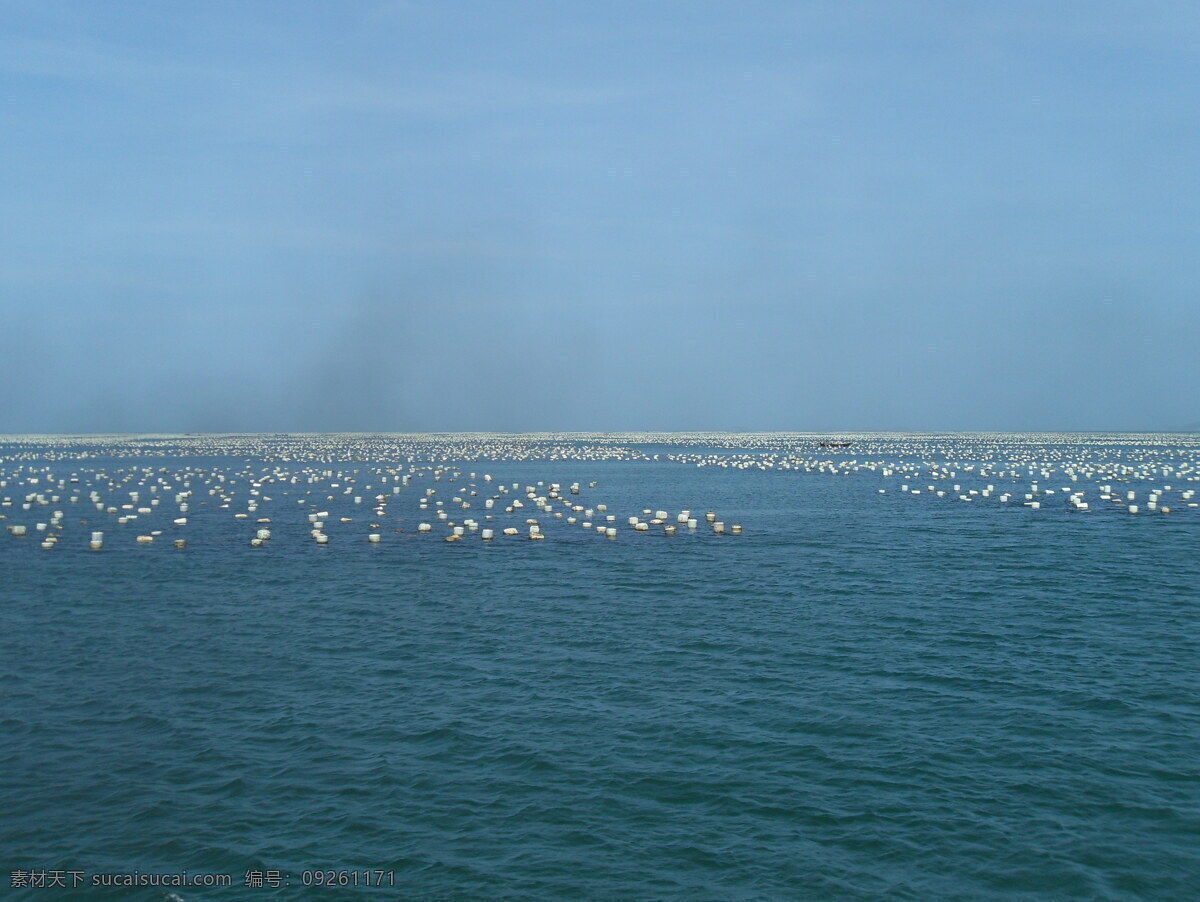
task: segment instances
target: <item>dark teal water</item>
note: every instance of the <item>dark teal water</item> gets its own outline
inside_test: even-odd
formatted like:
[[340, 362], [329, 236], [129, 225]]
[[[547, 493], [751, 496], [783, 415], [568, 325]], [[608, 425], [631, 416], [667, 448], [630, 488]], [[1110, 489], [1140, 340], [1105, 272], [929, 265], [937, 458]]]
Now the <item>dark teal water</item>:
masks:
[[[905, 498], [875, 471], [838, 475], [685, 466], [670, 461], [522, 461], [469, 464], [437, 497], [466, 488], [467, 468], [502, 482], [583, 481], [586, 503], [607, 502], [622, 524], [645, 507], [714, 509], [746, 534], [643, 535], [608, 540], [542, 517], [548, 539], [489, 544], [415, 535], [415, 500], [428, 481], [407, 488], [377, 547], [366, 544], [361, 514], [347, 497], [324, 505], [357, 516], [320, 548], [308, 538], [303, 506], [270, 491], [270, 544], [252, 549], [253, 521], [192, 503], [188, 549], [105, 525], [106, 550], [84, 550], [102, 515], [68, 505], [60, 548], [0, 533], [0, 864], [9, 896], [22, 899], [85, 897], [82, 891], [8, 889], [11, 870], [229, 873], [232, 889], [171, 888], [180, 899], [362, 897], [412, 899], [1194, 899], [1200, 893], [1200, 517], [1185, 505], [1167, 517]], [[303, 889], [305, 869], [383, 869], [391, 888]], [[54, 473], [137, 466], [177, 470], [178, 458], [58, 461]], [[167, 899], [167, 889], [87, 889], [86, 898]], [[247, 870], [278, 870], [291, 886], [243, 889]], [[256, 470], [289, 464], [195, 459], [197, 466]], [[47, 516], [10, 507], [5, 524]]]

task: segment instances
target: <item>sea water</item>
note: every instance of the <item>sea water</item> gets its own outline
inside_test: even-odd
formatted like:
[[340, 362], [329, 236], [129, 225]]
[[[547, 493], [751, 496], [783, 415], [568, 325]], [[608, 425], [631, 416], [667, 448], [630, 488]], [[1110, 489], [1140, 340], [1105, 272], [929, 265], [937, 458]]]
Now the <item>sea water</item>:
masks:
[[[431, 899], [1192, 898], [1200, 886], [1200, 520], [1179, 493], [1194, 486], [1197, 437], [1014, 440], [896, 437], [825, 447], [814, 437], [742, 442], [563, 438], [502, 460], [473, 438], [381, 446], [330, 437], [306, 460], [302, 441], [246, 441], [28, 439], [0, 445], [4, 525], [29, 524], [23, 539], [0, 531], [0, 877], [10, 898], [190, 899], [332, 897]], [[481, 503], [504, 484], [515, 498], [558, 482], [568, 503], [606, 504], [622, 529], [613, 541], [529, 507], [510, 517]], [[176, 490], [190, 471], [188, 525], [173, 528], [173, 494], [125, 528], [86, 499], [99, 471], [107, 501], [158, 478]], [[445, 543], [446, 526], [416, 506], [428, 487], [462, 516], [520, 522], [521, 536]], [[108, 874], [229, 876], [231, 887], [102, 885]], [[1099, 483], [1139, 495], [1164, 482], [1168, 516], [1098, 501]], [[701, 518], [698, 530], [632, 532], [626, 517], [661, 508]], [[313, 483], [267, 483], [257, 510], [244, 519], [250, 476], [304, 470], [341, 473]], [[423, 469], [378, 518], [370, 510], [382, 472]], [[1011, 477], [965, 470], [967, 454], [1014, 463]], [[52, 890], [11, 884], [56, 871], [84, 886]], [[43, 551], [36, 526], [61, 508], [58, 546]], [[1024, 457], [1037, 458], [1040, 510], [1021, 503], [1032, 482]], [[307, 512], [327, 512], [328, 546], [313, 542]], [[709, 509], [745, 532], [717, 537], [702, 519]], [[1107, 469], [1074, 482], [1060, 468], [1074, 461]], [[1071, 510], [1065, 488], [1087, 489], [1092, 511]], [[271, 540], [252, 549], [256, 518], [270, 518]], [[229, 509], [206, 492], [225, 473]], [[527, 540], [525, 516], [541, 522], [546, 541]], [[104, 550], [88, 551], [89, 534], [104, 529]], [[342, 492], [348, 476], [364, 502]]]

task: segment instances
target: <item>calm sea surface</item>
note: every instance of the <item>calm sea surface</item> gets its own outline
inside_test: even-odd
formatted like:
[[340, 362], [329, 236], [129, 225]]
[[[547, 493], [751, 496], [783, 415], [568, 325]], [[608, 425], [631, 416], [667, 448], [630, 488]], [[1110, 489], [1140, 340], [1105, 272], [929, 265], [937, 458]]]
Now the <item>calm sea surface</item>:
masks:
[[[1198, 438], [1124, 444], [1065, 439], [1017, 446], [895, 437], [832, 450], [799, 438], [767, 451], [829, 466], [791, 469], [715, 465], [768, 459], [750, 446], [578, 442], [580, 458], [603, 448], [624, 459], [560, 459], [542, 449], [518, 459], [476, 459], [469, 443], [389, 448], [328, 440], [310, 457], [230, 441], [226, 454], [185, 442], [0, 443], [4, 526], [27, 524], [24, 538], [0, 531], [0, 883], [7, 898], [744, 899], [1192, 899], [1200, 896], [1200, 513], [1186, 504]], [[611, 539], [536, 508], [523, 487], [545, 495], [554, 481], [571, 504], [606, 504], [621, 531]], [[446, 543], [447, 525], [416, 505], [430, 487], [453, 523], [490, 514], [522, 535]], [[95, 887], [96, 875], [179, 873], [232, 875], [233, 887]], [[626, 522], [644, 511], [691, 509], [699, 529], [637, 534]], [[83, 872], [87, 885], [73, 890], [10, 887], [14, 873]], [[105, 505], [163, 503], [123, 526], [87, 497], [98, 489]], [[304, 889], [316, 871], [356, 872], [357, 887]], [[1098, 484], [1138, 494], [1139, 514], [1099, 499]], [[702, 517], [709, 509], [744, 534], [715, 536]], [[1170, 515], [1146, 510], [1148, 488], [1163, 488]], [[322, 511], [329, 545], [315, 544], [308, 513]], [[1068, 510], [1066, 489], [1087, 491], [1088, 512]], [[1072, 482], [1061, 468], [1075, 460], [1098, 469]], [[258, 517], [270, 519], [271, 539], [252, 549]], [[526, 519], [536, 517], [547, 540], [528, 541]], [[187, 525], [172, 524], [187, 481]], [[104, 530], [104, 550], [87, 550], [90, 531]], [[482, 503], [503, 485], [510, 489], [489, 512]], [[1036, 480], [1040, 510], [1021, 503]], [[370, 511], [376, 493], [388, 497], [385, 516]], [[993, 467], [982, 478], [968, 452]]]

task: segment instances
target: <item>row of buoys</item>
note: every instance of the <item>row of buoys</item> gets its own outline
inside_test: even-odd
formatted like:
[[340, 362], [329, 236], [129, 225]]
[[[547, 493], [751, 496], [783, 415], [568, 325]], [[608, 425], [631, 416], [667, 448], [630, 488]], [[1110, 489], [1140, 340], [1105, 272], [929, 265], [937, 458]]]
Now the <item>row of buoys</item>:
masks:
[[[1072, 512], [1087, 513], [1093, 510], [1091, 503], [1086, 500], [1088, 489], [1066, 486], [1056, 489], [1031, 482], [1027, 491], [1019, 491], [1019, 482], [1013, 491], [999, 493], [997, 501], [1005, 505], [1018, 493], [1023, 496], [1022, 506], [1038, 511], [1061, 495], [1065, 503], [1056, 506]], [[995, 484], [990, 483], [980, 488], [964, 489], [963, 485], [954, 483], [951, 490], [938, 488], [936, 484], [928, 484], [924, 490], [903, 482], [900, 486], [900, 494], [919, 495], [926, 491], [938, 498], [953, 497], [965, 502], [988, 499], [997, 492]], [[1101, 484], [1094, 487], [1100, 500], [1129, 513], [1137, 513], [1143, 508], [1134, 502], [1138, 495], [1137, 490], [1129, 489], [1117, 493], [1111, 484]], [[1166, 484], [1160, 487], [1152, 487], [1147, 490], [1146, 510], [1166, 514], [1172, 513], [1172, 506], [1161, 503], [1166, 492], [1172, 491], [1173, 485]], [[1190, 508], [1197, 507], [1196, 503], [1191, 501], [1195, 490], [1178, 491], [1180, 503]], [[879, 489], [879, 493], [886, 494], [886, 489]]]
[[[151, 546], [157, 540], [187, 543], [181, 536], [202, 534], [220, 515], [247, 528], [241, 540], [263, 549], [273, 543], [268, 513], [293, 502], [309, 514], [309, 535], [320, 546], [350, 529], [358, 542], [386, 542], [385, 522], [401, 528], [407, 519], [396, 510], [418, 496], [423, 532], [443, 531], [456, 542], [489, 531], [493, 542], [514, 522], [528, 536], [555, 537], [558, 523], [611, 538], [627, 528], [634, 534], [676, 535], [705, 523], [714, 535], [739, 535], [742, 526], [706, 513], [646, 507], [639, 516], [621, 518], [587, 499], [597, 481], [508, 483], [463, 465], [468, 460], [652, 461], [839, 476], [879, 476], [904, 483], [901, 494], [971, 502], [1021, 503], [1032, 510], [1063, 509], [1079, 513], [1108, 508], [1133, 513], [1186, 513], [1197, 506], [1190, 484], [1200, 479], [1200, 440], [1159, 436], [1047, 436], [1042, 446], [1037, 436], [892, 436], [877, 433], [825, 438], [809, 434], [735, 436], [699, 433], [666, 437], [679, 447], [676, 453], [652, 454], [633, 447], [648, 434], [633, 436], [220, 436], [38, 441], [30, 436], [6, 445], [0, 467], [0, 506], [31, 522], [6, 524], [14, 538], [35, 530], [43, 547], [55, 547], [87, 507], [91, 513], [86, 525], [108, 525], [86, 546], [101, 550], [122, 540]], [[172, 455], [229, 459], [232, 454], [246, 458], [238, 465], [214, 461], [163, 467]], [[136, 458], [149, 452], [156, 457], [117, 463], [104, 458]], [[426, 489], [422, 496], [406, 494], [414, 482]], [[1098, 500], [1088, 481], [1100, 484]]]
[[[305, 486], [305, 497], [294, 499], [307, 510], [310, 537], [319, 545], [330, 544], [329, 524], [354, 522], [353, 516], [331, 516], [331, 511], [313, 502], [334, 501], [334, 491], [348, 503], [362, 506], [370, 497], [362, 489], [387, 488], [390, 478], [400, 481], [388, 493], [376, 492], [371, 512], [381, 521], [387, 514], [387, 506], [413, 478], [431, 477], [434, 482], [455, 482], [463, 475], [456, 467], [413, 468], [403, 473], [393, 469], [352, 470], [300, 468], [299, 472], [276, 465], [267, 472], [252, 469], [196, 468], [172, 473], [165, 468], [137, 468], [124, 472], [94, 471], [90, 474], [98, 485], [87, 492], [88, 502], [103, 514], [115, 515], [119, 527], [153, 515], [160, 501], [156, 496], [148, 507], [140, 500], [147, 495], [172, 496], [181, 516], [170, 519], [171, 527], [180, 528], [189, 526], [188, 507], [197, 490], [208, 492], [210, 509], [229, 512], [234, 520], [253, 520], [259, 525], [248, 542], [252, 547], [263, 548], [271, 541], [270, 517], [257, 516], [260, 504], [272, 502], [268, 491], [289, 495], [288, 486]], [[560, 482], [524, 485], [525, 501], [515, 496], [522, 484], [500, 485], [497, 493], [483, 501], [485, 511], [496, 511], [496, 500], [508, 500], [504, 512], [517, 517], [527, 504], [556, 519], [564, 519], [564, 512], [553, 509], [553, 502], [561, 502], [573, 512], [565, 521], [571, 526], [579, 523], [575, 513], [583, 514], [583, 527], [609, 538], [617, 537], [616, 518], [603, 503], [590, 506], [566, 502]], [[448, 541], [458, 541], [480, 529], [480, 523], [473, 519], [451, 520], [446, 501], [431, 486], [419, 500], [420, 510], [436, 514], [437, 521], [450, 530]], [[451, 499], [452, 504], [468, 510], [479, 494], [478, 488], [493, 481], [490, 473], [479, 483], [472, 482]], [[528, 537], [538, 542], [547, 536], [537, 518], [527, 517]], [[634, 531], [648, 531], [651, 526], [661, 526], [669, 514], [658, 508], [649, 524], [643, 523]], [[152, 530], [138, 534], [137, 544], [152, 544], [164, 530]], [[111, 496], [125, 485], [126, 502], [109, 503], [103, 495]], [[231, 510], [241, 492], [247, 494], [245, 511]], [[573, 497], [583, 493], [583, 484], [575, 481], [566, 490]], [[372, 530], [366, 536], [368, 543], [379, 544], [384, 534]], [[56, 511], [49, 525], [60, 529], [63, 511]], [[88, 546], [100, 551], [105, 546], [102, 533]], [[431, 532], [434, 524], [422, 521], [417, 532]], [[26, 476], [27, 484], [38, 486], [41, 476]], [[72, 472], [69, 483], [78, 487], [81, 475]], [[495, 540], [496, 530], [494, 526], [485, 532], [488, 541]], [[592, 517], [602, 517], [605, 522], [593, 526]], [[664, 535], [673, 535], [676, 529], [664, 527]], [[505, 528], [501, 535], [513, 535], [514, 528]], [[596, 487], [598, 481], [589, 481], [588, 489]], [[34, 493], [29, 503], [36, 501], [39, 493]], [[127, 488], [135, 479], [137, 488]]]

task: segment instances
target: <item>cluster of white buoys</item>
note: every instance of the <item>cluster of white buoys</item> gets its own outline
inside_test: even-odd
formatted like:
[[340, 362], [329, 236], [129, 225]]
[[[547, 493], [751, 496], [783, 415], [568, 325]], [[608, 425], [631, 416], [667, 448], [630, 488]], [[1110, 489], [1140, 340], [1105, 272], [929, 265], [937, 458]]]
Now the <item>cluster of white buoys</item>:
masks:
[[[288, 457], [301, 456], [304, 460], [248, 458], [237, 464], [218, 454], [211, 437], [201, 437], [194, 447], [177, 439], [178, 455], [192, 460], [174, 467], [160, 466], [172, 456], [155, 446], [152, 461], [118, 462], [133, 453], [105, 455], [91, 447], [69, 462], [61, 447], [38, 462], [22, 450], [19, 463], [0, 456], [0, 489], [20, 487], [21, 509], [31, 519], [41, 519], [43, 508], [53, 508], [45, 522], [6, 524], [13, 538], [23, 538], [31, 527], [44, 534], [42, 547], [53, 548], [67, 532], [67, 518], [86, 528], [88, 550], [99, 551], [131, 543], [150, 547], [160, 540], [183, 549], [191, 536], [213, 542], [235, 541], [239, 531], [251, 548], [263, 549], [297, 533], [300, 522], [315, 546], [336, 544], [348, 539], [383, 545], [386, 534], [440, 534], [449, 543], [476, 537], [488, 543], [520, 534], [535, 542], [554, 536], [562, 526], [577, 526], [609, 539], [618, 536], [618, 520], [605, 503], [582, 503], [599, 481], [562, 483], [540, 480], [530, 484], [500, 482], [490, 473], [477, 474], [450, 456], [481, 449], [439, 440], [434, 463], [405, 460], [389, 465], [367, 462], [345, 467], [328, 461], [337, 455], [296, 455], [293, 441], [287, 441]], [[646, 508], [633, 522], [633, 532], [677, 533], [667, 510]], [[594, 459], [592, 446], [580, 446], [573, 461]], [[594, 456], [602, 461], [627, 459], [624, 447], [616, 457], [607, 451]], [[724, 522], [708, 519], [716, 536], [725, 533]], [[697, 524], [685, 512], [681, 520], [694, 530]], [[17, 502], [5, 495], [0, 505], [10, 508]], [[240, 440], [232, 444], [240, 454], [246, 447]]]
[[[648, 461], [694, 454], [717, 466], [779, 468], [793, 459], [803, 461], [823, 460], [837, 466], [845, 457], [862, 454], [891, 459], [935, 458], [997, 462], [1002, 460], [1083, 461], [1105, 465], [1119, 459], [1148, 462], [1165, 455], [1194, 454], [1200, 443], [1200, 434], [946, 433], [847, 433], [834, 436], [816, 433], [642, 433], [412, 434], [316, 434], [88, 436], [35, 435], [0, 437], [0, 458], [14, 462], [80, 462], [98, 458], [237, 458], [294, 463], [329, 464], [402, 459], [415, 463], [434, 465], [448, 461]], [[671, 451], [654, 450], [653, 446], [668, 446]]]
[[[998, 505], [1022, 506], [1030, 510], [1066, 510], [1074, 513], [1110, 509], [1128, 513], [1185, 511], [1197, 507], [1193, 490], [1180, 485], [1200, 480], [1200, 435], [951, 434], [903, 435], [862, 434], [835, 438], [792, 435], [728, 437], [720, 447], [705, 451], [683, 450], [666, 455], [668, 460], [693, 466], [843, 476], [876, 476], [887, 480], [877, 494], [898, 494], [964, 502], [995, 501]], [[1113, 486], [1119, 482], [1127, 485], [1123, 496]]]
[[244, 434], [109, 436], [31, 435], [0, 437], [0, 456], [9, 461], [72, 462], [98, 458], [195, 457], [257, 459], [290, 463], [319, 463], [330, 464], [403, 459], [419, 464], [437, 465], [449, 461], [469, 462], [484, 461], [624, 461], [653, 459], [633, 445], [655, 439], [651, 434], [629, 434], [614, 442], [611, 435], [596, 433], [534, 433], [518, 434], [474, 433], [454, 435], [434, 434], [323, 433], [319, 434]]
[[[992, 482], [978, 482], [970, 487], [952, 480], [965, 478], [971, 474], [951, 469], [924, 475], [936, 480], [924, 485], [915, 485], [905, 482], [898, 485], [901, 496], [923, 495], [965, 502], [981, 502], [994, 498], [999, 505], [1019, 505], [1035, 511], [1045, 509], [1082, 513], [1108, 509], [1134, 514], [1140, 511], [1169, 514], [1174, 510], [1196, 509], [1199, 504], [1194, 500], [1195, 490], [1174, 485], [1175, 480], [1195, 481], [1199, 478], [1187, 468], [1166, 468], [1173, 481], [1157, 484], [1144, 473], [1135, 474], [1127, 473], [1121, 478], [1126, 487], [1118, 489], [1112, 481], [1081, 484], [1078, 472], [1069, 472], [1063, 481], [1071, 484], [1045, 485], [1045, 479], [1055, 477], [1050, 471], [1039, 469], [1036, 476], [1011, 474], [1008, 485], [1000, 489]], [[1144, 495], [1146, 499], [1144, 506], [1136, 502]], [[1127, 487], [1136, 482], [1137, 488]]]
[[190, 539], [243, 543], [262, 550], [303, 537], [318, 547], [354, 542], [381, 546], [396, 536], [437, 535], [452, 543], [474, 540], [495, 544], [518, 535], [536, 542], [561, 536], [567, 528], [609, 539], [625, 534], [739, 536], [743, 527], [715, 513], [640, 504], [621, 514], [594, 493], [600, 480], [505, 480], [490, 472], [492, 461], [552, 471], [559, 467], [674, 464], [805, 477], [835, 476], [885, 495], [1075, 513], [1188, 514], [1197, 508], [1194, 484], [1200, 480], [1200, 436], [923, 434], [917, 435], [712, 434], [546, 435], [344, 435], [21, 437], [0, 439], [0, 523], [14, 540], [36, 535], [39, 546], [51, 550], [84, 526], [73, 546], [99, 551], [132, 545], [186, 547]]

